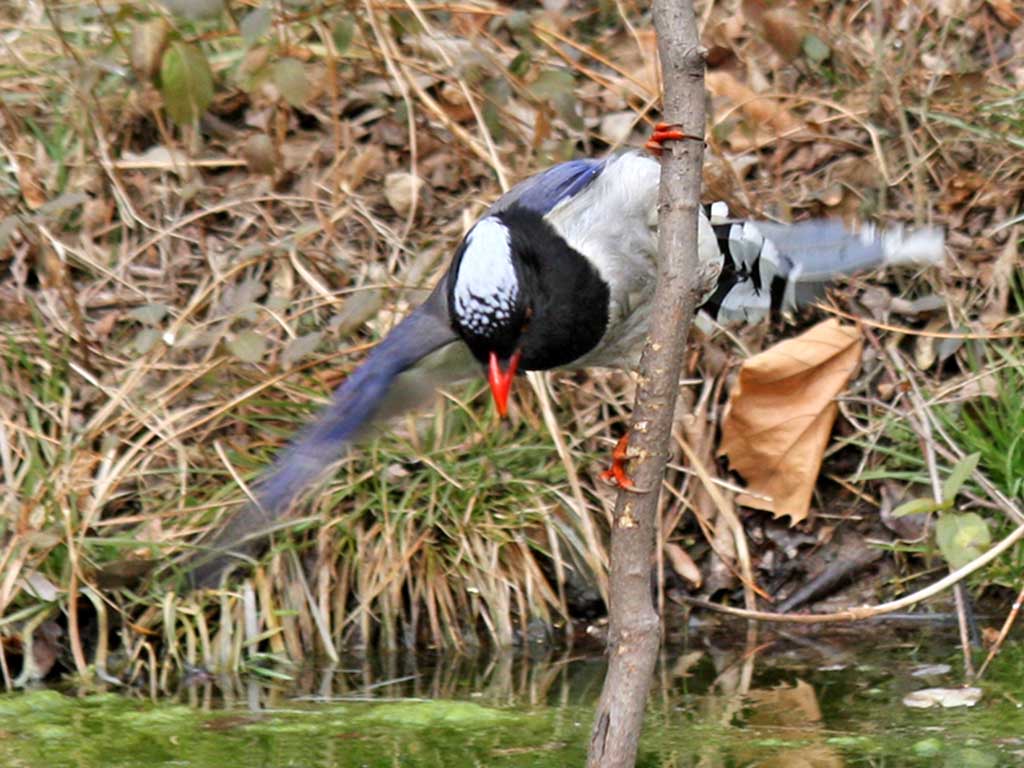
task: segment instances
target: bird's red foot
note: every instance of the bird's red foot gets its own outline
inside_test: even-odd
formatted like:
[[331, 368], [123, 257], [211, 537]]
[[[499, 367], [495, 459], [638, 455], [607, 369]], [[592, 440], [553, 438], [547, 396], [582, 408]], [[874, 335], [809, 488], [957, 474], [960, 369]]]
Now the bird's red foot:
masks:
[[600, 474], [601, 479], [626, 490], [631, 490], [635, 488], [635, 484], [626, 471], [624, 463], [630, 459], [628, 444], [630, 434], [627, 430], [620, 438], [613, 449], [611, 466]]
[[664, 149], [664, 142], [669, 141], [679, 141], [688, 139], [703, 142], [703, 138], [683, 132], [678, 124], [664, 123], [660, 122], [655, 124], [651, 135], [649, 139], [645, 144], [645, 148], [657, 156], [660, 156]]

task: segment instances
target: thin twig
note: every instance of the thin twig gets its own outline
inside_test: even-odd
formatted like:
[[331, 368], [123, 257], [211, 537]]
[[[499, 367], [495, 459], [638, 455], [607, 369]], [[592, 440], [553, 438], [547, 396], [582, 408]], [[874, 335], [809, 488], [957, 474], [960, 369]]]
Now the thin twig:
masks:
[[1016, 598], [995, 642], [992, 646], [986, 658], [974, 678], [979, 680], [984, 674], [991, 662], [999, 652], [1021, 609], [1024, 598], [1024, 587], [1022, 587]]
[[[935, 443], [931, 428], [931, 423], [924, 400], [916, 381], [910, 374], [898, 352], [891, 348], [886, 348], [889, 356], [901, 377], [910, 384], [910, 398], [915, 411], [917, 427], [929, 475], [934, 502], [940, 503], [944, 502], [942, 484], [938, 471]], [[971, 655], [971, 647], [966, 608], [966, 597], [962, 583], [958, 582], [954, 586], [954, 598], [960, 639], [964, 662], [964, 670], [968, 678], [974, 678], [975, 672]]]
[[765, 596], [764, 591], [757, 587], [753, 573], [752, 563], [744, 529], [732, 505], [714, 484], [710, 474], [700, 458], [684, 439], [680, 438], [678, 442], [686, 457], [703, 484], [705, 490], [716, 506], [719, 515], [723, 517], [733, 535], [736, 549], [736, 558], [740, 565], [742, 575], [741, 580], [744, 590], [745, 605], [749, 609], [754, 609], [756, 605], [756, 593]]
[[903, 326], [898, 326], [874, 320], [842, 310], [835, 306], [820, 302], [816, 302], [813, 306], [817, 309], [832, 315], [858, 323], [865, 326], [908, 336], [918, 336], [938, 339], [961, 340], [1007, 340], [1024, 338], [1024, 330], [1001, 332], [951, 332], [931, 331]]
[[873, 606], [863, 606], [828, 614], [790, 614], [749, 610], [722, 605], [686, 596], [678, 596], [680, 601], [719, 612], [752, 620], [809, 624], [860, 621], [895, 612], [917, 604], [946, 590], [987, 565], [1024, 538], [1024, 525], [1020, 525], [999, 543], [970, 562], [930, 585], [902, 598]]

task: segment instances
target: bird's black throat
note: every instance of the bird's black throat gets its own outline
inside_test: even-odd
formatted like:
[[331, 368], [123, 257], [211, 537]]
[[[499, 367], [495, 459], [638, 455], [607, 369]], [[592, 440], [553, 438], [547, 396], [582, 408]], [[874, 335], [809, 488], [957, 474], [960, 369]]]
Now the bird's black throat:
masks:
[[477, 359], [485, 363], [492, 351], [505, 360], [519, 349], [521, 355], [520, 368], [526, 370], [545, 370], [569, 365], [596, 347], [605, 333], [609, 315], [609, 287], [591, 262], [568, 244], [542, 216], [525, 208], [514, 206], [495, 215], [508, 230], [512, 260], [518, 284], [515, 306], [506, 319], [488, 324], [483, 332], [471, 329], [461, 322], [454, 310], [453, 290], [465, 253], [464, 243], [456, 254], [450, 274], [448, 299], [453, 328], [466, 343]]

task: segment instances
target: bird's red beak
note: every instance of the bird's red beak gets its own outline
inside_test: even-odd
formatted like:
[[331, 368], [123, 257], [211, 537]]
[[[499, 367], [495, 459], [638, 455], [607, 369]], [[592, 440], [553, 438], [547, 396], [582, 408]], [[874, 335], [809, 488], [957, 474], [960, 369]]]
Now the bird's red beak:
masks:
[[510, 356], [506, 370], [502, 370], [496, 353], [492, 351], [489, 357], [488, 380], [497, 409], [501, 417], [506, 417], [508, 408], [508, 398], [511, 387], [520, 359], [521, 354], [518, 350]]

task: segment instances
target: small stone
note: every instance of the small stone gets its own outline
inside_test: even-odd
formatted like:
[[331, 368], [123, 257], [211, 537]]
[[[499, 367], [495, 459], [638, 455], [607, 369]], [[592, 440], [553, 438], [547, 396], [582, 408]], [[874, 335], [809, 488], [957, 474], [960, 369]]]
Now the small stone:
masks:
[[939, 705], [945, 708], [964, 707], [972, 707], [980, 701], [982, 696], [982, 689], [975, 687], [967, 687], [963, 688], [930, 688], [913, 692], [904, 697], [903, 704], [908, 707], [915, 708], [928, 708]]
[[407, 172], [394, 172], [387, 175], [385, 179], [385, 196], [390, 206], [400, 215], [407, 215], [412, 208], [413, 204], [418, 198], [425, 183], [421, 178]]

